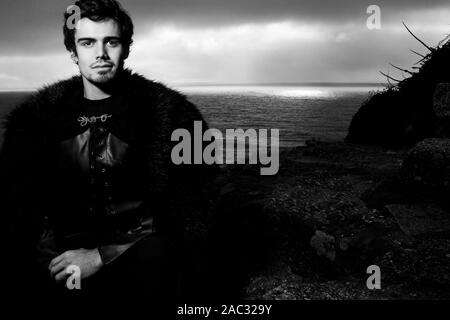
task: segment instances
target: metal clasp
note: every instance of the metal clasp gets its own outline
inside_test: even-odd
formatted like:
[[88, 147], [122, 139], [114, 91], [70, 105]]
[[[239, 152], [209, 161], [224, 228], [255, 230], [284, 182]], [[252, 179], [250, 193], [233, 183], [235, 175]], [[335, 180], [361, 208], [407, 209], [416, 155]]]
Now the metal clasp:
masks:
[[89, 123], [96, 123], [98, 119], [99, 120], [102, 122], [106, 122], [108, 118], [110, 118], [113, 116], [109, 114], [104, 114], [100, 116], [95, 117], [97, 116], [88, 117], [86, 116], [80, 116], [78, 119], [78, 121], [82, 127], [87, 125]]

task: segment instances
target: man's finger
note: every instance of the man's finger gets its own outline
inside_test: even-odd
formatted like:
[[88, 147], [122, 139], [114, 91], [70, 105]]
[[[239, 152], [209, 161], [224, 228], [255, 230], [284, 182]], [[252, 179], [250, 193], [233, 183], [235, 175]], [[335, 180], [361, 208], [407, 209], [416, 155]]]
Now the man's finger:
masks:
[[56, 257], [52, 260], [51, 261], [49, 265], [49, 269], [50, 269], [55, 265], [62, 261], [63, 260], [65, 256], [63, 255], [66, 253], [63, 253]]
[[66, 279], [70, 274], [69, 275], [66, 271], [66, 268], [65, 268], [55, 276], [56, 283], [57, 282], [61, 282], [61, 281]]
[[60, 262], [52, 267], [51, 267], [50, 271], [52, 277], [53, 276], [62, 270], [63, 270], [67, 267], [68, 263], [64, 260]]

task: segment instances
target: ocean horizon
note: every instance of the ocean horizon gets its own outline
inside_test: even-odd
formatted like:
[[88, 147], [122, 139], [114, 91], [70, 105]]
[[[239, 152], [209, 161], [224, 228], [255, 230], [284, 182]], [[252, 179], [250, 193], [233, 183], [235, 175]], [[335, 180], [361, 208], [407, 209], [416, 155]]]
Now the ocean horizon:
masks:
[[[271, 86], [280, 86], [315, 87], [321, 86], [324, 87], [384, 87], [388, 85], [388, 83], [372, 82], [273, 82], [235, 83], [225, 83], [203, 82], [179, 82], [169, 83], [161, 82], [171, 87], [179, 88], [200, 87], [239, 87], [260, 86], [264, 87]], [[0, 88], [0, 93], [17, 92], [34, 92], [38, 90], [38, 88]]]

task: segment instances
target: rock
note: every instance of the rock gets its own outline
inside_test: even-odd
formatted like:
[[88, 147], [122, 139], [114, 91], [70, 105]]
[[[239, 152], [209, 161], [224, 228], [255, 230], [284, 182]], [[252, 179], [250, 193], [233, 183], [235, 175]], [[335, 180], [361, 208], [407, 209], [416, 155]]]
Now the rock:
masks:
[[404, 187], [397, 177], [394, 178], [386, 179], [379, 182], [374, 185], [366, 190], [361, 194], [361, 198], [368, 206], [376, 208], [383, 208], [386, 204], [395, 203], [400, 203], [405, 201]]
[[436, 88], [433, 99], [433, 107], [435, 115], [435, 133], [436, 137], [441, 137], [450, 138], [450, 83], [439, 83]]
[[429, 235], [435, 233], [450, 232], [450, 214], [441, 209], [440, 207], [434, 204], [392, 204], [385, 206], [388, 210], [396, 219], [402, 231], [411, 236], [424, 235]]
[[445, 239], [422, 238], [416, 240], [412, 249], [406, 248], [404, 246], [393, 243], [392, 248], [377, 261], [374, 263], [380, 266], [383, 274], [384, 283], [397, 282], [405, 284], [411, 288], [421, 288], [422, 293], [417, 291], [418, 295], [422, 294], [428, 299], [435, 297], [442, 299], [449, 294], [448, 286], [450, 285], [450, 264], [445, 255], [450, 248], [450, 239]]
[[348, 248], [369, 248], [374, 247], [373, 243], [378, 239], [382, 238], [384, 234], [384, 228], [380, 225], [374, 224], [347, 240], [348, 244]]
[[429, 139], [425, 139], [414, 146], [407, 154], [401, 169], [401, 175], [403, 180], [406, 184], [445, 191], [450, 190], [450, 139], [436, 138]]
[[341, 230], [340, 234], [346, 234], [343, 230], [348, 228], [351, 224], [360, 223], [364, 223], [362, 217], [369, 211], [364, 203], [350, 191], [341, 191], [328, 189], [317, 185], [317, 181], [311, 181], [312, 186], [278, 184], [270, 195], [266, 202], [266, 211], [271, 212], [271, 216], [277, 220], [286, 220], [290, 225], [301, 224], [312, 230], [322, 230], [328, 233], [332, 230]]
[[319, 256], [323, 256], [325, 257], [331, 261], [335, 261], [336, 258], [335, 239], [334, 237], [327, 234], [319, 230], [315, 232], [310, 241], [310, 244], [312, 248], [314, 248]]

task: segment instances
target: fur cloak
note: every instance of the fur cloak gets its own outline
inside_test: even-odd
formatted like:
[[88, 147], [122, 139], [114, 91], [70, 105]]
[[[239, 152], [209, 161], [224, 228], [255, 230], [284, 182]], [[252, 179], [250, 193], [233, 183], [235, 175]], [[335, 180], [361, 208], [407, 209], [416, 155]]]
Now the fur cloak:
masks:
[[[192, 133], [194, 121], [203, 121], [203, 130], [208, 128], [197, 108], [187, 100], [185, 96], [159, 83], [147, 79], [129, 70], [124, 70], [118, 79], [116, 89], [125, 96], [130, 106], [127, 116], [130, 120], [129, 125], [139, 127], [141, 136], [139, 141], [146, 150], [146, 172], [142, 173], [148, 180], [148, 200], [156, 211], [161, 213], [159, 217], [162, 226], [193, 238], [203, 239], [210, 222], [211, 186], [213, 179], [217, 172], [217, 166], [189, 165], [174, 166], [171, 161], [171, 151], [174, 144], [171, 140], [171, 133], [178, 128], [185, 128]], [[48, 142], [53, 122], [71, 100], [83, 95], [83, 85], [81, 76], [74, 76], [41, 89], [10, 112], [5, 119], [4, 143], [0, 156], [0, 209], [5, 227], [3, 242], [9, 244], [6, 249], [6, 258], [11, 261], [18, 261], [26, 271], [33, 262], [33, 254], [45, 213], [45, 195], [47, 178], [52, 172], [48, 166]], [[20, 273], [20, 269], [14, 268], [15, 273]]]

